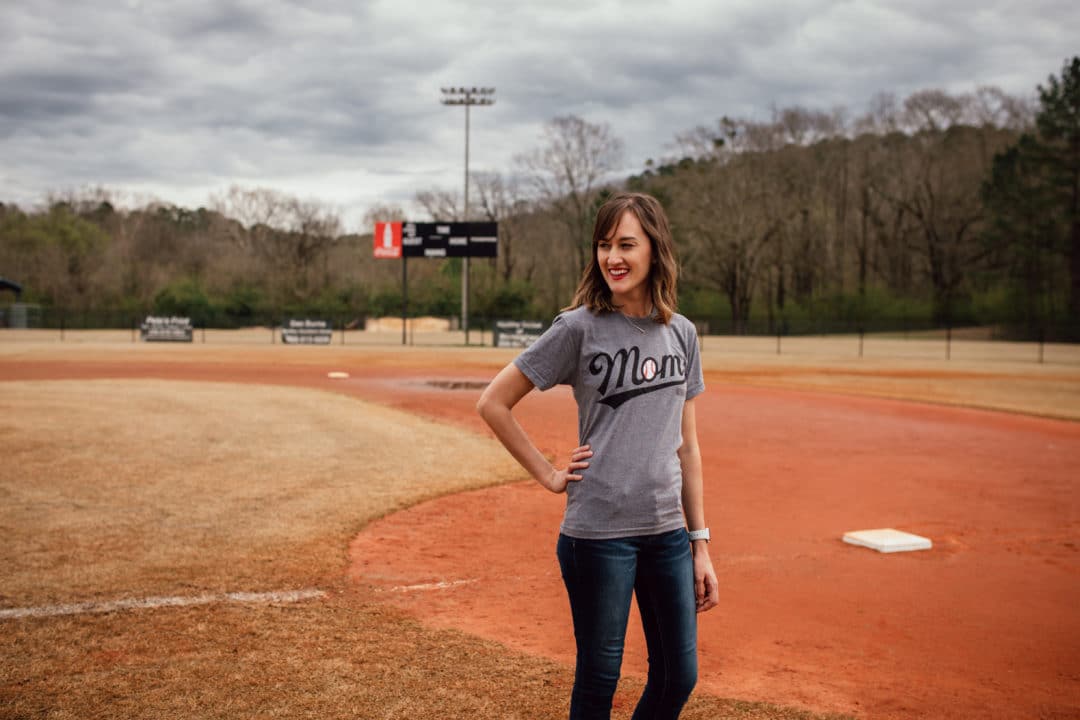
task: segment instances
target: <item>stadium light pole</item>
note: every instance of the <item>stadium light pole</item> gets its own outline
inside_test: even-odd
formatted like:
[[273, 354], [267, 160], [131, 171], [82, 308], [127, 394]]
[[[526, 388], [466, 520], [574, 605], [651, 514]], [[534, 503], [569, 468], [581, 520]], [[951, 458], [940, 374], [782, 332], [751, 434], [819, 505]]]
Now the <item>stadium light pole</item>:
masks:
[[[441, 102], [445, 105], [462, 105], [465, 109], [465, 160], [464, 183], [464, 205], [463, 222], [469, 222], [469, 142], [470, 108], [475, 105], [494, 105], [495, 87], [468, 88], [464, 87], [441, 88], [442, 96]], [[465, 345], [469, 345], [468, 307], [469, 287], [469, 262], [470, 258], [467, 256], [463, 258], [462, 277], [462, 326], [464, 331]]]

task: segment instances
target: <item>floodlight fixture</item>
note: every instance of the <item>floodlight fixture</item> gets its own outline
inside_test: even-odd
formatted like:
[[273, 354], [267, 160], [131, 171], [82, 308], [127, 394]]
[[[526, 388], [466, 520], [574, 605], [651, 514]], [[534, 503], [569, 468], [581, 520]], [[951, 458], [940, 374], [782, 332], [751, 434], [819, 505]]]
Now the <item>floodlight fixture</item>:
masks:
[[[440, 88], [443, 95], [440, 103], [450, 106], [465, 106], [465, 168], [464, 177], [465, 183], [463, 221], [469, 222], [469, 141], [470, 107], [475, 105], [480, 106], [489, 106], [494, 104], [493, 96], [495, 92], [495, 87], [474, 87], [469, 88], [463, 87]], [[469, 280], [469, 258], [465, 256], [463, 260], [462, 285], [462, 326], [465, 338], [465, 345], [469, 343], [468, 310]]]

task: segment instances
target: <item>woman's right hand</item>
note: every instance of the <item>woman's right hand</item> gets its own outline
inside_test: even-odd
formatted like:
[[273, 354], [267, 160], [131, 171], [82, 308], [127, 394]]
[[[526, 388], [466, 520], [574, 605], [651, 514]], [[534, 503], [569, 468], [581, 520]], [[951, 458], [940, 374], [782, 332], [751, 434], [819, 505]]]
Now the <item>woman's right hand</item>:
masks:
[[589, 463], [586, 459], [593, 455], [589, 445], [582, 445], [571, 451], [570, 462], [566, 468], [562, 469], [553, 468], [548, 485], [548, 489], [555, 493], [564, 493], [570, 482], [577, 482], [582, 480], [583, 476], [577, 472], [588, 467]]

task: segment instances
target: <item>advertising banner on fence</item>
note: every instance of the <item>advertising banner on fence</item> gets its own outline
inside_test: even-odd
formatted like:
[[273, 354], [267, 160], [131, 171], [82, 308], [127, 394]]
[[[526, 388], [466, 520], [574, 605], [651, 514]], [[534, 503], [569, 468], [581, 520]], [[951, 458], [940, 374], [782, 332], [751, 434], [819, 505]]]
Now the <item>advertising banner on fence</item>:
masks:
[[494, 346], [501, 348], [523, 348], [527, 347], [537, 340], [544, 331], [544, 323], [540, 321], [514, 320], [499, 320], [494, 323]]
[[154, 342], [193, 342], [193, 328], [190, 317], [170, 316], [166, 317], [156, 316], [147, 316], [140, 327], [140, 335], [143, 341]]
[[330, 345], [332, 338], [332, 327], [329, 321], [316, 319], [289, 319], [283, 325], [281, 331], [282, 342], [286, 344], [305, 344]]

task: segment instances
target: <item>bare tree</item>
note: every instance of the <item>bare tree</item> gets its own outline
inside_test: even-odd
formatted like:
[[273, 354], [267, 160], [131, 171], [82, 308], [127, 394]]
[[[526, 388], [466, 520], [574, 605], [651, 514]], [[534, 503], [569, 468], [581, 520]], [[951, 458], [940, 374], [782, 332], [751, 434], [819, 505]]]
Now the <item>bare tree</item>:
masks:
[[843, 133], [845, 112], [843, 108], [836, 107], [830, 112], [808, 109], [801, 106], [793, 106], [773, 111], [773, 123], [780, 132], [780, 136], [783, 142], [796, 145], [811, 145], [817, 142], [835, 137]]
[[529, 179], [538, 198], [552, 209], [565, 229], [568, 248], [575, 257], [579, 273], [585, 266], [591, 249], [590, 227], [597, 200], [604, 181], [617, 169], [623, 150], [623, 142], [613, 135], [610, 126], [605, 123], [590, 123], [577, 116], [569, 115], [554, 118], [544, 126], [542, 146], [530, 152], [519, 156], [515, 159]]
[[415, 200], [424, 210], [432, 221], [440, 221], [455, 222], [462, 219], [462, 207], [461, 198], [456, 192], [437, 188], [432, 188], [427, 190], [418, 191], [415, 195]]
[[891, 93], [878, 93], [870, 100], [866, 113], [855, 120], [854, 129], [856, 135], [866, 134], [885, 135], [899, 130], [901, 122], [900, 118], [901, 112], [895, 95]]
[[233, 185], [224, 197], [217, 200], [222, 212], [240, 221], [242, 227], [232, 235], [234, 240], [265, 260], [276, 270], [275, 276], [280, 280], [284, 301], [308, 300], [312, 292], [312, 280], [311, 273], [319, 259], [324, 257], [338, 242], [341, 231], [341, 223], [338, 213], [315, 200], [304, 200], [267, 188], [244, 189]]
[[237, 221], [246, 228], [262, 226], [270, 228], [281, 227], [285, 220], [285, 196], [280, 192], [266, 188], [245, 188], [234, 184], [223, 194], [212, 196], [211, 205], [219, 211]]
[[374, 230], [374, 225], [378, 222], [403, 222], [407, 220], [405, 211], [401, 207], [396, 205], [376, 204], [370, 208], [365, 214], [363, 218], [364, 227]]
[[1032, 100], [1007, 94], [1001, 88], [994, 86], [979, 86], [972, 99], [973, 124], [1002, 128], [1018, 132], [1030, 130], [1035, 124], [1035, 106]]
[[971, 98], [967, 95], [953, 95], [939, 89], [924, 89], [916, 92], [906, 98], [903, 104], [902, 117], [906, 127], [910, 132], [929, 131], [942, 131], [959, 124], [963, 123], [969, 113]]
[[699, 160], [715, 157], [727, 141], [718, 129], [700, 125], [686, 131], [676, 134], [674, 143], [670, 146], [675, 150], [676, 158], [689, 158]]
[[992, 250], [980, 240], [977, 233], [986, 213], [979, 196], [980, 185], [987, 174], [994, 153], [1006, 146], [1012, 136], [1010, 132], [995, 129], [958, 126], [945, 131], [924, 132], [907, 142], [890, 147], [888, 161], [894, 170], [887, 179], [878, 177], [873, 189], [900, 214], [910, 220], [918, 230], [907, 250], [922, 263], [933, 290], [935, 313], [940, 320], [951, 320], [956, 300], [962, 287]]
[[516, 177], [494, 172], [482, 172], [474, 175], [474, 184], [479, 202], [474, 206], [486, 221], [499, 223], [499, 274], [504, 282], [508, 282], [513, 274], [519, 258], [514, 251], [515, 241], [520, 233], [520, 227], [526, 220], [530, 209], [522, 194], [519, 181]]
[[699, 286], [714, 288], [727, 296], [732, 312], [732, 333], [741, 334], [747, 331], [752, 300], [763, 278], [770, 251], [787, 218], [782, 214], [779, 200], [773, 192], [776, 184], [763, 154], [749, 153], [735, 157], [728, 164], [711, 163], [698, 164], [687, 177], [677, 178], [663, 188], [672, 197], [671, 210], [682, 244], [683, 266], [687, 281]]

